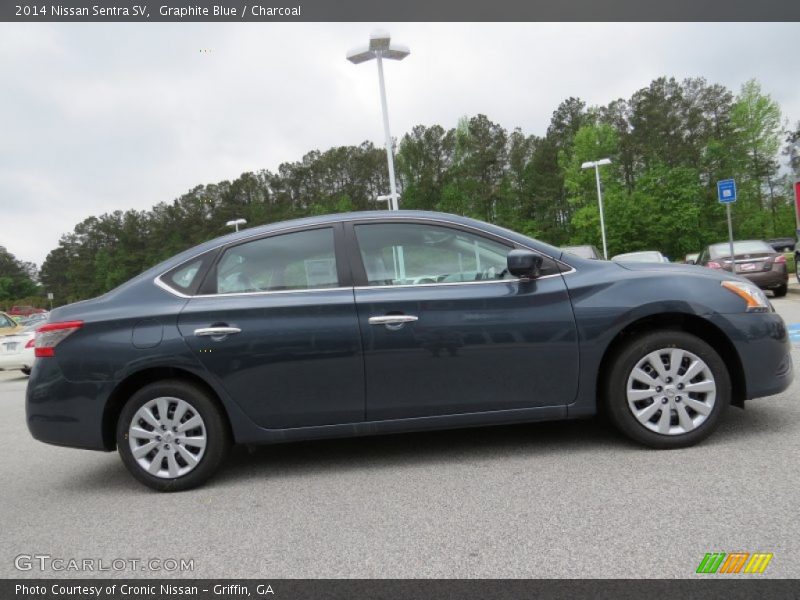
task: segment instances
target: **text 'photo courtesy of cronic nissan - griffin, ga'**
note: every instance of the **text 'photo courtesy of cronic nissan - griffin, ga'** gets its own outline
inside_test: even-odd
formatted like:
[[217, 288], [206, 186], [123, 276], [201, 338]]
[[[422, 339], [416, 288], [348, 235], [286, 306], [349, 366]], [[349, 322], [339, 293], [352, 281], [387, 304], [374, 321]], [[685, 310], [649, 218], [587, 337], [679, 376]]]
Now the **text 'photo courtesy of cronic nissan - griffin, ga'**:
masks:
[[177, 491], [201, 485], [219, 468], [232, 444], [250, 444], [578, 418], [604, 413], [624, 434], [645, 446], [660, 449], [681, 448], [703, 441], [718, 425], [729, 405], [743, 407], [746, 400], [779, 393], [789, 386], [793, 376], [788, 329], [757, 285], [727, 271], [677, 264], [590, 260], [497, 226], [449, 214], [408, 211], [374, 211], [307, 218], [257, 227], [218, 238], [177, 255], [98, 298], [56, 308], [36, 334], [34, 362], [27, 391], [27, 425], [35, 438], [51, 444], [118, 452], [134, 478], [156, 490]]

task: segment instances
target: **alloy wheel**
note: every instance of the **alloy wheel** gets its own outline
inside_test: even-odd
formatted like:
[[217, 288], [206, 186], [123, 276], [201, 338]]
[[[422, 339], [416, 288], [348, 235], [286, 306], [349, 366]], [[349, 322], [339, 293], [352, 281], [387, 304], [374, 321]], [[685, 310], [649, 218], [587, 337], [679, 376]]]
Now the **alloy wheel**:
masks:
[[639, 423], [655, 433], [671, 436], [685, 434], [698, 428], [711, 414], [716, 399], [717, 385], [711, 370], [703, 360], [693, 353], [683, 349], [672, 347], [651, 352], [638, 361], [629, 374], [626, 389], [628, 407]]
[[176, 397], [157, 397], [147, 402], [138, 409], [131, 420], [128, 432], [128, 440], [133, 457], [142, 469], [151, 475], [165, 479], [175, 479], [192, 471], [202, 460], [207, 443], [207, 433], [206, 426], [200, 414], [189, 402]]

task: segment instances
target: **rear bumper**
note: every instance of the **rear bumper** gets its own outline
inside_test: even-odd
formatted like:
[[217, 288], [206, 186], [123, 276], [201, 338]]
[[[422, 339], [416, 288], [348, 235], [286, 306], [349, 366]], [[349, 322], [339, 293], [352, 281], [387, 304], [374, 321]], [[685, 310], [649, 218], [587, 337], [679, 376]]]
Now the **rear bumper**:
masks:
[[42, 359], [34, 362], [26, 394], [26, 419], [29, 431], [34, 438], [43, 442], [57, 445], [98, 450], [111, 450], [103, 441], [103, 424], [104, 408], [113, 388], [113, 382], [72, 382], [65, 378], [55, 359]]
[[769, 271], [753, 272], [737, 273], [737, 275], [744, 277], [751, 281], [762, 289], [772, 289], [786, 285], [788, 282], [788, 274], [786, 271], [776, 270], [771, 270]]
[[777, 394], [787, 389], [792, 383], [794, 376], [789, 335], [783, 320], [777, 313], [749, 314], [714, 315], [710, 320], [726, 333], [734, 345], [742, 364], [746, 385], [745, 398], [750, 399]]
[[10, 355], [0, 355], [0, 370], [16, 370], [24, 368], [30, 368], [33, 364], [35, 358], [32, 350], [28, 350], [21, 353]]

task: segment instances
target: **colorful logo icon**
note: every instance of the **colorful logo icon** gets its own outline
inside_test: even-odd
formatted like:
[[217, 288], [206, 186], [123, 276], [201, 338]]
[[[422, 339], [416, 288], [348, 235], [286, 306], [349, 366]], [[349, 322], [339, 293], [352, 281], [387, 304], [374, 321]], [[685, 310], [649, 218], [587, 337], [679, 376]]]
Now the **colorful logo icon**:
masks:
[[727, 554], [723, 552], [706, 553], [704, 557], [697, 568], [696, 573], [709, 574], [734, 574], [745, 573], [760, 574], [764, 572], [773, 557], [773, 553], [751, 553], [739, 552]]

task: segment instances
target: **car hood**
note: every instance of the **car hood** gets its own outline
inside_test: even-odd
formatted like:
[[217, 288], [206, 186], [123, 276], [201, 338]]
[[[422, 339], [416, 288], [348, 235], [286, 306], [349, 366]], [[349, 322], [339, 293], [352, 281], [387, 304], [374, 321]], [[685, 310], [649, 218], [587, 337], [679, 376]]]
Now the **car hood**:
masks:
[[695, 277], [720, 281], [730, 280], [743, 281], [747, 281], [745, 278], [732, 274], [728, 271], [707, 268], [696, 265], [687, 265], [667, 263], [615, 262], [616, 265], [629, 271], [633, 271], [637, 272], [644, 271], [665, 276], [674, 275], [687, 275]]

